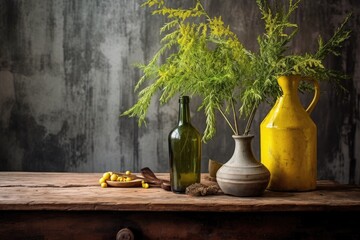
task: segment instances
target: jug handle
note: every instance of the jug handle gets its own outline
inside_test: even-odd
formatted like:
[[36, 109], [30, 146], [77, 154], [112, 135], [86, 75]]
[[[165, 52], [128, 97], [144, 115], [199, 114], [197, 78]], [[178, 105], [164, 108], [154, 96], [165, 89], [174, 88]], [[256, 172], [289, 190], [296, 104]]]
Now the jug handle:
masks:
[[319, 85], [317, 80], [310, 78], [306, 78], [302, 80], [304, 80], [312, 82], [314, 85], [314, 96], [311, 102], [308, 107], [307, 106], [306, 112], [310, 115], [313, 110], [319, 99], [320, 94], [320, 90]]

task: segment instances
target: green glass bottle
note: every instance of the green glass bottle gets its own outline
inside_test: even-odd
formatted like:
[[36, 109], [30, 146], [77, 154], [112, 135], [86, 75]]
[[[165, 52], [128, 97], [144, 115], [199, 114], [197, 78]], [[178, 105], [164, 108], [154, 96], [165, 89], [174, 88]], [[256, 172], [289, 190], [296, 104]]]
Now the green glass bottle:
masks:
[[170, 179], [172, 191], [176, 193], [183, 193], [189, 185], [200, 182], [201, 160], [201, 136], [197, 129], [192, 126], [190, 119], [189, 100], [189, 96], [182, 96], [179, 100], [179, 110], [178, 125], [170, 132], [168, 137], [170, 160]]

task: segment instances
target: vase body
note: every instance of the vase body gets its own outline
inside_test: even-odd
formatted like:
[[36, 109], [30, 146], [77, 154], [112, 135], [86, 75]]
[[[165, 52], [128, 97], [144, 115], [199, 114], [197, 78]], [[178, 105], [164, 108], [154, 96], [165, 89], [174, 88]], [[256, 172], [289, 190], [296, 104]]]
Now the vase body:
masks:
[[201, 135], [191, 123], [190, 119], [189, 100], [189, 96], [182, 96], [179, 100], [179, 114], [178, 125], [170, 132], [168, 138], [170, 166], [170, 182], [172, 191], [178, 193], [184, 193], [187, 187], [192, 184], [200, 182], [201, 166]]
[[238, 136], [237, 135], [233, 137], [235, 144], [235, 148], [232, 157], [216, 172], [216, 179], [221, 189], [225, 194], [242, 197], [251, 196], [258, 196], [262, 195], [268, 184], [270, 175], [269, 171], [267, 170], [265, 166], [255, 159], [251, 146], [253, 135]]
[[301, 79], [300, 76], [282, 76], [278, 78], [278, 82], [282, 90], [283, 94], [277, 101], [266, 117], [265, 117], [260, 126], [260, 137], [261, 159], [262, 163], [268, 168], [271, 174], [270, 181], [268, 187], [269, 190], [282, 191], [306, 191], [316, 189], [317, 171], [317, 127], [311, 119], [309, 115], [318, 101], [319, 95], [319, 87], [316, 81], [312, 80], [315, 87], [315, 94], [313, 99], [306, 111], [301, 104], [298, 94], [298, 87]]

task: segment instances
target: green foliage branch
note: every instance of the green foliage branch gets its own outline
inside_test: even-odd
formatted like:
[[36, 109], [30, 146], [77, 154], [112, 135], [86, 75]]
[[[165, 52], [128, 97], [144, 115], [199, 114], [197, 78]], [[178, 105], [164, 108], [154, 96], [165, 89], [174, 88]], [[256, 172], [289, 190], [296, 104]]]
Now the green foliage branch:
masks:
[[[161, 40], [161, 47], [147, 64], [137, 65], [144, 73], [134, 88], [138, 93], [138, 101], [129, 109], [121, 115], [139, 118], [139, 126], [145, 122], [147, 113], [151, 100], [157, 92], [161, 92], [159, 100], [161, 104], [167, 103], [170, 99], [177, 95], [193, 95], [198, 96], [203, 100], [198, 110], [203, 110], [206, 117], [206, 126], [203, 137], [204, 142], [210, 139], [215, 135], [216, 129], [215, 111], [219, 111], [235, 135], [240, 135], [238, 124], [239, 119], [243, 117], [249, 118], [243, 134], [249, 134], [255, 113], [260, 103], [265, 102], [272, 103], [282, 94], [277, 82], [277, 77], [284, 75], [298, 75], [319, 80], [334, 79], [338, 81], [345, 78], [344, 74], [325, 68], [323, 61], [328, 54], [339, 55], [341, 47], [346, 39], [350, 38], [350, 31], [346, 30], [345, 26], [349, 19], [349, 14], [326, 43], [320, 35], [318, 42], [318, 48], [315, 53], [295, 54], [289, 54], [289, 44], [298, 31], [298, 25], [290, 21], [290, 16], [298, 8], [300, 0], [294, 2], [290, 0], [287, 7], [276, 2], [270, 5], [267, 0], [256, 0], [265, 25], [265, 32], [256, 39], [259, 45], [259, 52], [252, 52], [245, 48], [236, 35], [222, 20], [221, 16], [210, 17], [200, 0], [194, 0], [194, 4], [191, 8], [171, 7], [168, 0], [148, 0], [141, 6], [154, 8], [152, 14], [165, 16], [168, 20], [160, 30], [160, 34], [165, 35]], [[307, 85], [301, 85], [300, 90], [305, 91], [311, 90]], [[163, 62], [162, 56], [167, 57]], [[147, 86], [140, 90], [143, 85]]]

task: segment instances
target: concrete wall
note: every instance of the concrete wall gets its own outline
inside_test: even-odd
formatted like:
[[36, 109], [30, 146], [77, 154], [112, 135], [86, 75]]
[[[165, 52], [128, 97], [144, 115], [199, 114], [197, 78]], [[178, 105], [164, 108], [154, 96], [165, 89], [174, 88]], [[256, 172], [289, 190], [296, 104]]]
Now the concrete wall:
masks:
[[[5, 100], [1, 100], [2, 106], [0, 133], [0, 170], [102, 172], [108, 170], [129, 170], [136, 171], [145, 166], [160, 172], [168, 172], [167, 134], [177, 122], [177, 98], [165, 106], [159, 106], [155, 100], [150, 108], [147, 127], [138, 127], [135, 119], [118, 116], [137, 100], [132, 88], [141, 74], [132, 64], [146, 62], [159, 47], [159, 29], [163, 22], [161, 17], [151, 16], [148, 11], [140, 7], [141, 1], [125, 0], [1, 0], [0, 5], [0, 59], [11, 62], [11, 69], [4, 67], [0, 74], [0, 97], [10, 99], [5, 112]], [[297, 51], [309, 51], [315, 48], [318, 33], [327, 38], [349, 10], [355, 12], [350, 24], [353, 31], [352, 38], [346, 45], [341, 57], [327, 59], [329, 66], [346, 72], [351, 78], [343, 84], [348, 91], [337, 93], [329, 84], [323, 83], [320, 101], [312, 115], [318, 127], [318, 170], [320, 179], [332, 179], [345, 183], [360, 183], [360, 160], [359, 101], [360, 79], [359, 56], [360, 2], [351, 0], [331, 1], [318, 1], [304, 0], [296, 16], [300, 31], [292, 47]], [[255, 2], [251, 0], [241, 1], [232, 0], [220, 1], [208, 0], [205, 5], [211, 14], [221, 14], [226, 23], [230, 24], [247, 47], [257, 50], [256, 37], [263, 29]], [[233, 146], [231, 133], [219, 115], [217, 136], [203, 147], [203, 171], [207, 171], [207, 160], [211, 158], [224, 162], [231, 157]], [[253, 143], [254, 152], [259, 156], [259, 125], [270, 107], [264, 105], [256, 116], [253, 128], [256, 137]], [[195, 111], [198, 100], [194, 99], [192, 103], [193, 124], [200, 130], [204, 129], [204, 115]], [[11, 91], [12, 77], [15, 91]]]

